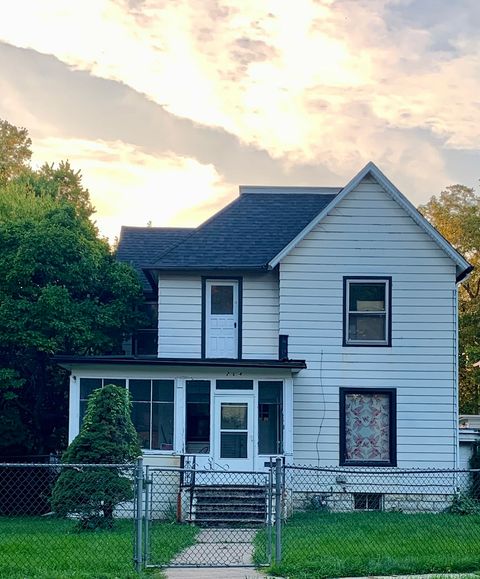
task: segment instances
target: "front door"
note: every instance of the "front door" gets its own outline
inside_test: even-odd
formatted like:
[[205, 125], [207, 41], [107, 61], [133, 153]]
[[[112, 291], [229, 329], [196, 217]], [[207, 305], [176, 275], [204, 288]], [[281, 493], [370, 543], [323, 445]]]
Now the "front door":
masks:
[[206, 319], [205, 354], [207, 358], [238, 358], [238, 281], [222, 280], [211, 280], [206, 282]]
[[254, 414], [253, 396], [240, 396], [220, 395], [215, 397], [214, 428], [215, 433], [214, 460], [220, 467], [235, 471], [253, 471], [254, 459], [254, 441], [253, 430], [254, 422], [253, 418]]

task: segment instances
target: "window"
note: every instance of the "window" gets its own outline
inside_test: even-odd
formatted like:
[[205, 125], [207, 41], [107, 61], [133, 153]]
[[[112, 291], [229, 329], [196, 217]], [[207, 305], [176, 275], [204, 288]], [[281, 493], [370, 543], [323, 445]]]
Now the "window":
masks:
[[[141, 380], [129, 379], [128, 386], [132, 400], [132, 421], [139, 436], [142, 448], [149, 450], [173, 450], [174, 416], [174, 380]], [[89, 395], [97, 388], [101, 388], [109, 384], [127, 387], [127, 379], [91, 378], [80, 378], [80, 416], [79, 427], [82, 424]]]
[[221, 380], [216, 380], [216, 390], [253, 390], [253, 380], [237, 380], [223, 379]]
[[132, 420], [136, 430], [139, 435], [142, 448], [149, 450], [173, 450], [174, 416], [174, 380], [159, 380], [133, 379], [128, 381], [132, 400]]
[[392, 389], [373, 390], [369, 389], [350, 389], [340, 388], [340, 465], [396, 466], [396, 391]]
[[344, 278], [344, 333], [343, 346], [391, 346], [391, 278], [371, 278]]
[[206, 380], [186, 380], [186, 454], [208, 454], [210, 451], [210, 381]]
[[258, 452], [262, 455], [275, 455], [283, 453], [283, 415], [282, 411], [283, 401], [283, 381], [259, 381], [258, 386], [259, 391], [258, 414]]
[[110, 378], [105, 379], [97, 378], [80, 378], [80, 417], [79, 426], [82, 425], [86, 410], [88, 398], [93, 391], [109, 384], [112, 384], [124, 387], [126, 386], [126, 379]]
[[158, 303], [156, 302], [146, 302], [140, 306], [140, 310], [146, 317], [147, 322], [145, 326], [135, 332], [134, 349], [134, 353], [137, 355], [157, 355], [158, 347]]
[[383, 495], [376, 493], [354, 493], [354, 510], [382, 511], [383, 499]]

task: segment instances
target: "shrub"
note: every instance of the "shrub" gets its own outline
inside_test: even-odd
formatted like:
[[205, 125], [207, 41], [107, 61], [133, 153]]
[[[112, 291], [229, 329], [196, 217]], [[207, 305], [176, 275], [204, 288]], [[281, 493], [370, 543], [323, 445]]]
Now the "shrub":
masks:
[[[126, 389], [118, 386], [108, 385], [102, 389], [98, 389], [90, 395], [83, 424], [80, 432], [64, 454], [62, 462], [66, 464], [128, 464], [141, 454], [138, 437], [131, 419], [131, 401]], [[133, 483], [130, 470], [112, 467], [73, 467], [64, 467], [52, 492], [52, 508], [59, 517], [74, 516], [79, 518], [80, 528], [91, 529], [112, 526], [114, 509], [117, 504], [133, 498]]]

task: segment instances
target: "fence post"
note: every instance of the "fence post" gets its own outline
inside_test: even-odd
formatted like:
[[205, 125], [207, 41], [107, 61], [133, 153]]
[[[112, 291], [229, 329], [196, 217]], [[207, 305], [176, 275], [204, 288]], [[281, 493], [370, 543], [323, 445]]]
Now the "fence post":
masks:
[[282, 515], [281, 511], [282, 507], [282, 458], [276, 458], [275, 467], [275, 564], [280, 564], [282, 557], [282, 540], [281, 535]]
[[150, 557], [150, 539], [149, 535], [150, 529], [150, 525], [152, 497], [152, 479], [149, 470], [149, 466], [145, 466], [145, 476], [144, 483], [145, 493], [144, 516], [145, 523], [144, 530], [144, 535], [143, 539], [144, 543], [143, 558], [143, 563], [144, 567], [149, 563]]
[[136, 488], [137, 492], [136, 497], [136, 529], [135, 552], [135, 564], [137, 573], [142, 571], [142, 549], [143, 545], [142, 540], [143, 512], [143, 458], [139, 457], [137, 460], [136, 473]]

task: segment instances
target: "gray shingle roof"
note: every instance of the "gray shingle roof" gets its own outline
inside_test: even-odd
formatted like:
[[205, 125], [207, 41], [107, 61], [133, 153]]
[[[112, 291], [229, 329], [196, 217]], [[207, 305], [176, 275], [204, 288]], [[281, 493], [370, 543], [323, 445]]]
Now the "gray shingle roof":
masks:
[[155, 261], [148, 259], [144, 264], [152, 264], [154, 269], [223, 269], [262, 268], [302, 231], [306, 225], [334, 199], [335, 193], [328, 194], [310, 193], [260, 193], [243, 194], [195, 230], [180, 243], [166, 251]]
[[116, 256], [119, 261], [130, 263], [138, 272], [144, 291], [152, 291], [151, 286], [142, 270], [142, 267], [153, 262], [162, 254], [167, 251], [180, 242], [194, 230], [186, 228], [133, 227], [127, 226], [122, 226], [121, 230], [119, 243]]

